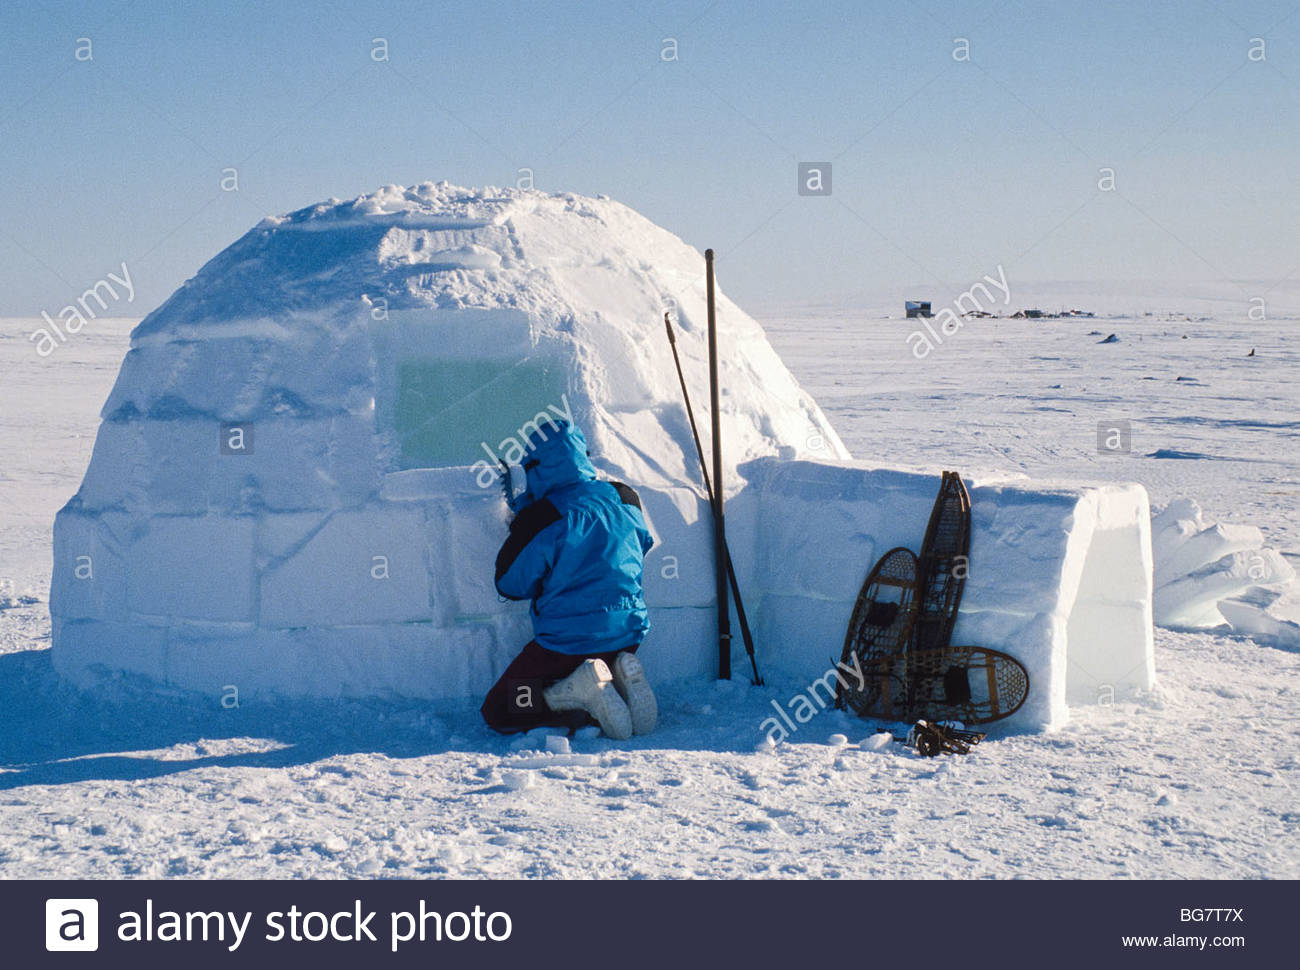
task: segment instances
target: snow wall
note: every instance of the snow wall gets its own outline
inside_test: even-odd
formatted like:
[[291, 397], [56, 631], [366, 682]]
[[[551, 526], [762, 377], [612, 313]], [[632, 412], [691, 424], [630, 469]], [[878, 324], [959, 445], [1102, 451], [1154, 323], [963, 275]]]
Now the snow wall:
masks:
[[[186, 690], [322, 696], [393, 694], [427, 698], [448, 709], [472, 707], [529, 635], [528, 605], [502, 602], [493, 589], [493, 558], [507, 528], [494, 459], [517, 460], [520, 440], [548, 416], [569, 416], [585, 430], [602, 473], [637, 487], [658, 543], [646, 563], [646, 594], [654, 627], [642, 654], [657, 680], [711, 675], [716, 665], [711, 535], [690, 432], [661, 318], [671, 311], [701, 428], [708, 429], [703, 258], [683, 242], [613, 200], [423, 183], [267, 219], [208, 264], [138, 326], [108, 402], [82, 488], [56, 517], [51, 605], [55, 665], [62, 674], [88, 687], [104, 672], [124, 669]], [[837, 660], [853, 599], [873, 560], [892, 545], [919, 546], [939, 475], [868, 469], [853, 463], [821, 411], [780, 362], [757, 323], [719, 294], [729, 536], [765, 671], [812, 680]], [[973, 485], [972, 571], [955, 636], [1012, 653], [1028, 667], [1034, 687], [1015, 725], [1036, 729], [1062, 723], [1069, 703], [1095, 702], [1152, 683], [1150, 526], [1145, 494], [1139, 486], [1051, 487], [1018, 481]]]

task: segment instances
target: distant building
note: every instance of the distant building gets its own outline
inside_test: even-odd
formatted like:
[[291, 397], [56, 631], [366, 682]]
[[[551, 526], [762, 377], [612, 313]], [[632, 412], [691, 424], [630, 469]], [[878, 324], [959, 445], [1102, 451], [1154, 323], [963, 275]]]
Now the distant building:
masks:
[[1025, 309], [1024, 314], [1025, 318], [1042, 318], [1045, 312], [1040, 309]]
[[907, 318], [917, 318], [919, 317], [928, 318], [932, 317], [931, 301], [905, 301], [906, 314]]

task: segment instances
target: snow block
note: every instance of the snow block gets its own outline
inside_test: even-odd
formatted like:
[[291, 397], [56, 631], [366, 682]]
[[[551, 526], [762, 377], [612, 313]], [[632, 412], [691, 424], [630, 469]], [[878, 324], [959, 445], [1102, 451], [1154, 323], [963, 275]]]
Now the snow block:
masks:
[[[234, 687], [243, 698], [287, 697], [358, 697], [396, 695], [431, 698], [438, 668], [428, 662], [435, 630], [431, 625], [412, 625], [408, 627], [384, 626], [308, 631], [224, 631], [196, 628], [173, 630], [167, 641], [165, 680], [171, 686], [218, 696]], [[393, 686], [404, 681], [408, 688], [399, 692]]]
[[378, 503], [360, 510], [337, 511], [300, 545], [266, 566], [262, 574], [259, 623], [266, 628], [349, 626], [433, 620], [429, 570], [419, 538], [424, 530], [424, 516], [419, 510]]
[[178, 626], [166, 634], [162, 680], [170, 686], [218, 696], [235, 687], [242, 698], [295, 697], [409, 697], [438, 702], [440, 710], [465, 710], [475, 706], [522, 644], [514, 638], [505, 639], [497, 625], [486, 623], [448, 629], [420, 623], [290, 630], [238, 629], [198, 624]]
[[149, 491], [152, 463], [140, 422], [123, 421], [115, 422], [106, 421], [101, 424], [95, 440], [91, 460], [75, 499], [75, 508], [96, 511], [116, 506], [120, 508], [149, 508]]
[[1230, 624], [1234, 632], [1245, 634], [1262, 643], [1293, 651], [1300, 650], [1300, 623], [1272, 616], [1267, 609], [1267, 603], [1252, 602], [1249, 595], [1220, 602], [1218, 607], [1226, 621]]
[[1260, 549], [1264, 544], [1263, 536], [1258, 528], [1251, 526], [1215, 524], [1199, 531], [1191, 530], [1182, 542], [1165, 544], [1161, 549], [1162, 555], [1155, 565], [1155, 583], [1159, 587], [1191, 573], [1202, 567], [1237, 552]]
[[422, 538], [435, 607], [434, 619], [441, 624], [453, 624], [459, 620], [473, 622], [499, 615], [507, 604], [495, 589], [495, 557], [508, 532], [509, 516], [494, 476], [490, 485], [484, 488], [468, 467], [441, 469], [410, 469], [388, 475], [382, 487], [380, 496], [394, 507], [423, 510]]
[[[740, 466], [751, 486], [729, 502], [728, 522], [754, 521], [750, 531], [756, 538], [751, 559], [753, 574], [749, 585], [778, 595], [801, 596], [834, 602], [853, 601], [870, 566], [887, 549], [900, 545], [919, 546], [919, 540], [910, 527], [919, 517], [922, 533], [933, 495], [927, 501], [906, 473], [880, 471], [866, 478], [854, 468], [813, 462], [786, 462], [762, 459]], [[790, 506], [777, 510], [782, 497], [790, 497]], [[832, 564], [851, 564], [853, 568], [827, 568]], [[733, 539], [733, 560], [740, 558]]]
[[[843, 603], [812, 596], [767, 593], [755, 604], [746, 599], [747, 607], [752, 611], [750, 621], [761, 672], [771, 669], [795, 673], [802, 677], [818, 677], [840, 659], [849, 618], [842, 608]], [[734, 669], [747, 671], [749, 662], [733, 624], [736, 640], [733, 644], [732, 659]], [[713, 623], [716, 612], [709, 610], [709, 620]], [[716, 643], [716, 626], [712, 637]]]
[[340, 415], [327, 418], [303, 419], [267, 418], [246, 423], [251, 444], [247, 453], [222, 453], [222, 421], [205, 418], [111, 421], [103, 423], [95, 445], [104, 460], [93, 459], [78, 496], [87, 509], [114, 507], [170, 514], [198, 514], [211, 511], [244, 512], [264, 508], [276, 510], [327, 509], [361, 504], [377, 491], [379, 484], [379, 458], [372, 422], [368, 418]]
[[[717, 611], [711, 607], [683, 607], [651, 608], [651, 629], [637, 653], [653, 683], [657, 683], [717, 676]], [[744, 657], [743, 646], [739, 656]]]
[[123, 552], [130, 540], [127, 531], [127, 517], [119, 512], [99, 515], [68, 510], [56, 519], [54, 534], [54, 552], [50, 604], [51, 617], [77, 619], [120, 619], [126, 613], [126, 562]]
[[504, 505], [495, 496], [479, 495], [474, 502], [455, 505], [446, 501], [438, 503], [440, 534], [435, 536], [430, 529], [430, 552], [435, 572], [449, 597], [453, 618], [491, 617], [500, 611], [503, 605], [495, 586], [495, 556], [508, 531]]
[[[107, 421], [134, 415], [160, 420], [200, 415], [226, 421], [246, 420], [273, 411], [290, 411], [301, 417], [331, 416], [340, 409], [362, 405], [371, 376], [366, 333], [346, 315], [322, 319], [289, 315], [279, 319], [234, 319], [205, 334], [203, 339], [162, 340], [156, 337], [138, 337], [125, 358], [119, 376], [101, 414]], [[359, 396], [346, 395], [355, 388]]]
[[129, 614], [142, 617], [162, 617], [220, 621], [254, 621], [255, 613], [254, 531], [256, 520], [250, 516], [185, 516], [159, 515], [140, 523], [126, 552], [126, 607]]
[[[1070, 703], [1105, 703], [1136, 690], [1149, 688], [1155, 680], [1154, 655], [1152, 554], [1149, 532], [1149, 506], [1145, 490], [1137, 485], [1110, 485], [1088, 488], [1071, 523], [1076, 527], [1069, 550], [1077, 553], [1068, 561], [1068, 569], [1078, 568], [1077, 584], [1063, 583], [1063, 602], [1069, 604], [1067, 624], [1067, 698]], [[1087, 547], [1079, 566], [1078, 548]], [[1074, 601], [1068, 602], [1072, 584]]]
[[645, 559], [643, 575], [646, 602], [653, 608], [712, 606], [715, 597], [714, 560], [711, 513], [706, 498], [689, 488], [638, 488], [644, 515], [656, 543]]
[[90, 619], [66, 620], [54, 616], [52, 620], [52, 635], [60, 647], [52, 653], [53, 666], [58, 674], [82, 689], [93, 687], [103, 676], [121, 671], [158, 681], [165, 680], [167, 627], [145, 625], [138, 622], [125, 623]]
[[1256, 547], [1253, 551], [1236, 551], [1166, 583], [1159, 588], [1156, 600], [1162, 625], [1195, 629], [1215, 628], [1227, 622], [1220, 607], [1222, 603], [1256, 585], [1274, 585], [1286, 583], [1295, 577], [1294, 570], [1276, 550]]
[[[972, 539], [968, 578], [953, 640], [1006, 651], [1024, 664], [1031, 677], [1031, 698], [1008, 724], [1020, 729], [1051, 728], [1068, 719], [1067, 702], [1095, 701], [1152, 685], [1154, 679], [1149, 514], [1145, 492], [1140, 486], [1051, 486], [1020, 481], [972, 486]], [[761, 643], [782, 646], [759, 651], [762, 663], [791, 676], [819, 677], [839, 656], [854, 601], [876, 557], [900, 544], [918, 552], [939, 483], [937, 476], [836, 463], [759, 459], [740, 466], [750, 485], [735, 503], [757, 503], [759, 525], [749, 534], [730, 535], [733, 557], [751, 556], [756, 563]]]
[[1192, 499], [1180, 498], [1170, 504], [1152, 519], [1155, 567], [1154, 616], [1159, 625], [1182, 629], [1212, 629], [1227, 626], [1246, 635], [1256, 633], [1273, 642], [1287, 627], [1254, 607], [1252, 590], [1284, 587], [1295, 581], [1295, 571], [1280, 553], [1264, 546], [1264, 535], [1253, 526], [1207, 523], [1199, 506]]

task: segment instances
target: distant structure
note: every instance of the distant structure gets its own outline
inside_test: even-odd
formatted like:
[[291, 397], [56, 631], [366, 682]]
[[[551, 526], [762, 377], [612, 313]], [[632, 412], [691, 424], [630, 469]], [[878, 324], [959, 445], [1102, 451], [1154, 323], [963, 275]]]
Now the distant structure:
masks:
[[[1092, 311], [1077, 309], [1063, 310], [1059, 312], [1047, 312], [1040, 309], [1023, 309], [1011, 314], [1011, 319], [1058, 319], [1074, 317], [1093, 318], [1096, 314]], [[981, 312], [977, 311], [966, 315], [971, 316], [979, 316]]]
[[906, 318], [929, 318], [933, 316], [930, 301], [905, 301]]

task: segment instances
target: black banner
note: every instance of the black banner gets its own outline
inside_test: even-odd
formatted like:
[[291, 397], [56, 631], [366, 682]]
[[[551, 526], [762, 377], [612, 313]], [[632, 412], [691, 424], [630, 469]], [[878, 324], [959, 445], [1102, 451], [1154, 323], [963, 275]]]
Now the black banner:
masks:
[[278, 882], [24, 882], [1, 883], [5, 966], [97, 965], [141, 967], [276, 966], [286, 959], [327, 966], [370, 965], [464, 967], [548, 966], [671, 967], [936, 966], [953, 959], [980, 966], [1079, 966], [1101, 960], [1141, 966], [1290, 965], [1295, 883], [1166, 882], [1162, 883], [1100, 882], [881, 883], [873, 882]]

